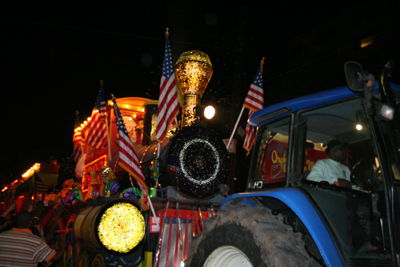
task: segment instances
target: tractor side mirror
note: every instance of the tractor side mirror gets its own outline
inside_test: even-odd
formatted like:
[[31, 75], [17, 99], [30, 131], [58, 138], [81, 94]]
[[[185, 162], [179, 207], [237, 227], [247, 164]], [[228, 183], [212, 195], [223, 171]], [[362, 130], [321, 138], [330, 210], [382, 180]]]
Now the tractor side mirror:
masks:
[[359, 63], [353, 61], [349, 61], [345, 63], [344, 68], [348, 87], [353, 91], [356, 92], [362, 92], [364, 91], [366, 87], [366, 82], [369, 81], [365, 79], [366, 73], [363, 72], [362, 67]]

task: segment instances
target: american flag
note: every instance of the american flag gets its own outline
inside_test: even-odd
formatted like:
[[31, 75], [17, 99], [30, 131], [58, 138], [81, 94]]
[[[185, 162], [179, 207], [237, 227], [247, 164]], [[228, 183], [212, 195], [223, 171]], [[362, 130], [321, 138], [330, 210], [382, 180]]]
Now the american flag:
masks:
[[81, 130], [80, 128], [76, 128], [74, 131], [73, 140], [73, 153], [74, 161], [77, 163], [82, 155], [83, 147], [82, 139]]
[[80, 112], [76, 111], [75, 122], [75, 128], [73, 136], [73, 153], [74, 161], [77, 162], [78, 162], [83, 152], [83, 146], [84, 144], [82, 139], [81, 130], [79, 127], [79, 113]]
[[86, 138], [86, 143], [91, 146], [97, 149], [102, 149], [107, 142], [106, 116], [106, 104], [104, 94], [104, 86], [102, 80], [100, 83], [100, 88], [96, 103], [92, 113], [88, 135]]
[[104, 123], [106, 120], [106, 103], [104, 93], [104, 84], [102, 80], [100, 82], [100, 87], [99, 94], [97, 99], [96, 106], [98, 106], [98, 109], [100, 114], [100, 118]]
[[168, 38], [168, 30], [166, 34], [165, 47], [165, 51], [162, 71], [162, 75], [160, 85], [160, 92], [158, 110], [156, 132], [156, 140], [161, 143], [165, 138], [167, 132], [170, 126], [173, 122], [179, 111], [179, 106], [177, 96], [177, 91], [175, 75], [174, 70], [172, 63], [172, 59], [170, 46]]
[[[262, 75], [262, 70], [264, 59], [263, 59], [257, 72], [256, 75], [244, 102], [243, 106], [250, 109], [248, 119], [249, 120], [255, 111], [257, 111], [263, 108], [264, 102], [263, 80]], [[243, 147], [246, 149], [249, 153], [253, 145], [255, 139], [254, 135], [255, 131], [254, 127], [247, 124], [246, 129]]]
[[118, 164], [126, 171], [135, 178], [136, 181], [142, 191], [142, 199], [145, 204], [141, 206], [143, 210], [147, 210], [149, 208], [148, 203], [148, 190], [143, 173], [142, 173], [137, 155], [134, 149], [133, 144], [129, 137], [127, 130], [120, 111], [117, 105], [115, 98], [113, 98], [116, 119], [119, 138], [119, 160]]
[[48, 186], [43, 182], [39, 176], [35, 173], [35, 181], [36, 191], [39, 192], [47, 192], [48, 188]]

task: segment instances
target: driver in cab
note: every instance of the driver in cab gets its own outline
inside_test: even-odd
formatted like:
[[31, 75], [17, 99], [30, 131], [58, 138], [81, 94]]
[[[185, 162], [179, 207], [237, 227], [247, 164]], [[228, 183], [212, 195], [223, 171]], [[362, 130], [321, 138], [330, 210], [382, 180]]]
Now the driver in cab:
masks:
[[339, 142], [338, 140], [333, 140], [328, 143], [325, 152], [328, 156], [328, 159], [321, 159], [316, 162], [307, 178], [307, 180], [318, 182], [326, 182], [330, 184], [339, 186], [347, 188], [352, 188], [350, 177], [350, 171], [348, 167], [344, 164], [346, 157], [346, 148], [347, 144]]

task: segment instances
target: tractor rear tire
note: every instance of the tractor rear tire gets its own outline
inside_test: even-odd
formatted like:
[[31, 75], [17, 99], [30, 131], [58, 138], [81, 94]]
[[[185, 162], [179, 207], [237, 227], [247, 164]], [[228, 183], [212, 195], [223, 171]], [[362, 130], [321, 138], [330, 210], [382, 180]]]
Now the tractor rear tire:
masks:
[[307, 253], [301, 232], [295, 233], [291, 227], [283, 223], [283, 215], [274, 216], [266, 206], [258, 205], [254, 207], [239, 204], [225, 208], [218, 212], [217, 216], [212, 217], [204, 221], [203, 232], [195, 237], [192, 242], [192, 255], [186, 262], [186, 266], [193, 267], [232, 267], [236, 266], [257, 267], [269, 266], [270, 267], [295, 266], [297, 267], [322, 266]]

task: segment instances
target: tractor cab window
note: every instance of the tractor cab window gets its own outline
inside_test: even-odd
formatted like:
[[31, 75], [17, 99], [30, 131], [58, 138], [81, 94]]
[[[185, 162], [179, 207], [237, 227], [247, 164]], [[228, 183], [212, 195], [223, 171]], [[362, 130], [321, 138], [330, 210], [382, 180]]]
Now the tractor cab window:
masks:
[[281, 119], [265, 126], [260, 129], [261, 134], [255, 145], [258, 149], [258, 151], [255, 162], [256, 166], [251, 169], [255, 170], [249, 182], [249, 187], [255, 189], [262, 188], [266, 186], [282, 186], [286, 179], [287, 173], [287, 160], [289, 137], [289, 132], [291, 119], [289, 117]]
[[374, 145], [374, 140], [369, 125], [362, 98], [353, 98], [327, 106], [301, 112], [297, 115], [305, 120], [306, 126], [304, 161], [304, 167], [302, 171], [302, 181], [293, 185], [299, 187], [306, 192], [319, 208], [327, 224], [333, 232], [346, 266], [369, 266], [369, 264], [383, 266], [390, 265], [392, 260], [389, 247], [388, 229], [385, 209], [383, 184], [377, 152]]

